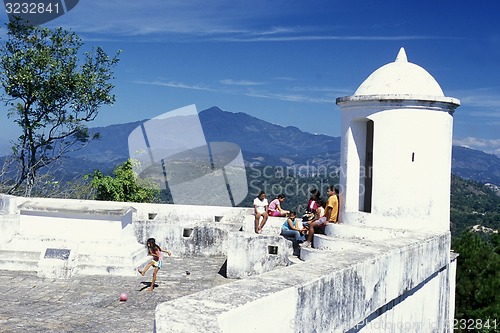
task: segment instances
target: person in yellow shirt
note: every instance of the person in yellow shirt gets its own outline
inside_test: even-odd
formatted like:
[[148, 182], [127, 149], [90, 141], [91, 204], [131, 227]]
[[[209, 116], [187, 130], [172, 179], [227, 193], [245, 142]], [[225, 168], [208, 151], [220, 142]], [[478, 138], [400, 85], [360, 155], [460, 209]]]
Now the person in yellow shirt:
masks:
[[329, 224], [330, 223], [337, 223], [338, 221], [339, 205], [338, 194], [338, 189], [334, 188], [333, 186], [329, 186], [327, 193], [329, 196], [326, 206], [325, 211], [325, 215], [328, 219]]

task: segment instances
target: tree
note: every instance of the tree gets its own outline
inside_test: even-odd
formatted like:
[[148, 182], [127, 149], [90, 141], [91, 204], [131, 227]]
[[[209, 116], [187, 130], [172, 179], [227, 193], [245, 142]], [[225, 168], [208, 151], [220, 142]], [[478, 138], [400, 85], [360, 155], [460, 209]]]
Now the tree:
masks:
[[92, 175], [88, 175], [84, 178], [91, 178], [91, 185], [96, 191], [96, 200], [128, 202], [154, 202], [159, 201], [160, 192], [159, 185], [150, 180], [142, 180], [136, 177], [132, 167], [139, 161], [129, 159], [123, 163], [117, 166], [114, 170], [114, 177], [103, 175], [100, 170], [95, 170]]
[[114, 57], [110, 57], [99, 47], [83, 54], [83, 60], [78, 59], [83, 41], [74, 33], [58, 28], [54, 30], [22, 24], [20, 20], [10, 22], [7, 26], [7, 39], [0, 51], [0, 81], [4, 90], [3, 100], [10, 109], [8, 115], [21, 129], [21, 135], [13, 142], [12, 159], [17, 166], [10, 171], [9, 194], [17, 193], [24, 183], [26, 196], [30, 195], [39, 170], [57, 160], [69, 151], [79, 149], [99, 135], [90, 136], [86, 124], [95, 119], [101, 106], [113, 104], [116, 97], [110, 93], [115, 86], [109, 82], [113, 78], [113, 69], [119, 60], [119, 51]]
[[[459, 237], [453, 240], [452, 247], [459, 255], [457, 263], [456, 302], [456, 313], [455, 317], [459, 323], [469, 320], [473, 321], [477, 320], [481, 320], [484, 326], [481, 332], [496, 332], [495, 323], [498, 328], [498, 313], [500, 313], [500, 304], [498, 298], [498, 291], [500, 288], [500, 278], [498, 274], [500, 270], [499, 235], [497, 234], [485, 235], [470, 231], [464, 233]], [[466, 331], [461, 329], [461, 327], [457, 327], [459, 332]], [[490, 327], [485, 327], [488, 323]], [[489, 241], [482, 238], [490, 239]]]

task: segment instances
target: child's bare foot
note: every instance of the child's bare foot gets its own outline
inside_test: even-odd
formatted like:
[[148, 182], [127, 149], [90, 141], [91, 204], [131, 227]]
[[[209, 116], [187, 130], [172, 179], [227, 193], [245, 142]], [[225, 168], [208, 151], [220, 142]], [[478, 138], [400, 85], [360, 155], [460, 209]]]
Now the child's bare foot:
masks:
[[143, 276], [144, 276], [144, 272], [139, 269], [137, 271]]
[[151, 287], [146, 290], [151, 292], [152, 290], [153, 292], [153, 287]]

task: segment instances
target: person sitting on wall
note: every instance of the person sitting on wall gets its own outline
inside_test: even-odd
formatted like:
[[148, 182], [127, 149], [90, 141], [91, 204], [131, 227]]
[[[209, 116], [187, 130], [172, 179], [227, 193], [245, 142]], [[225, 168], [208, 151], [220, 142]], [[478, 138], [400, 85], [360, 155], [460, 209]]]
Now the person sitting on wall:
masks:
[[[255, 198], [253, 202], [255, 218], [255, 232], [258, 233], [262, 233], [262, 229], [264, 226], [268, 218], [268, 201], [266, 197], [265, 191], [261, 191], [257, 197]], [[260, 221], [261, 216], [262, 217], [262, 221], [260, 223]]]
[[311, 247], [311, 243], [315, 232], [323, 232], [325, 226], [329, 223], [338, 223], [338, 212], [339, 208], [338, 191], [334, 186], [329, 186], [327, 192], [329, 196], [328, 200], [326, 204], [324, 215], [317, 220], [311, 221], [309, 227], [308, 240], [301, 244], [302, 247]]
[[286, 221], [282, 225], [280, 234], [286, 238], [294, 238], [295, 242], [305, 241], [305, 234], [309, 229], [303, 227], [297, 222], [296, 215], [296, 211], [290, 211], [289, 216]]
[[[325, 208], [326, 202], [320, 199], [319, 199], [317, 203], [317, 208], [312, 218], [302, 222], [305, 227], [309, 228], [309, 227], [312, 223], [317, 221], [323, 218], [325, 214]], [[321, 221], [326, 221], [326, 218], [325, 218]]]
[[318, 204], [321, 200], [321, 196], [319, 191], [315, 188], [314, 188], [310, 191], [311, 195], [311, 196], [308, 201], [306, 211], [304, 215], [303, 216], [303, 221], [308, 221], [312, 220], [315, 216], [316, 211], [319, 205]]
[[290, 212], [287, 210], [282, 209], [281, 204], [285, 199], [285, 195], [281, 194], [279, 194], [275, 199], [271, 201], [268, 208], [268, 212], [269, 216], [278, 217], [282, 217], [287, 216]]

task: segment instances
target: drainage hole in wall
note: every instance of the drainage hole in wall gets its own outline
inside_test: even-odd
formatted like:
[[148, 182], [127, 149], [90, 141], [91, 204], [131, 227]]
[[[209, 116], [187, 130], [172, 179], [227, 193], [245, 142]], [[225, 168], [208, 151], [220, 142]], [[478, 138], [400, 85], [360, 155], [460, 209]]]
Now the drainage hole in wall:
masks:
[[277, 255], [278, 253], [278, 246], [268, 246], [268, 253], [272, 255]]
[[186, 237], [187, 238], [191, 236], [193, 232], [193, 228], [184, 228], [183, 231], [183, 237]]

